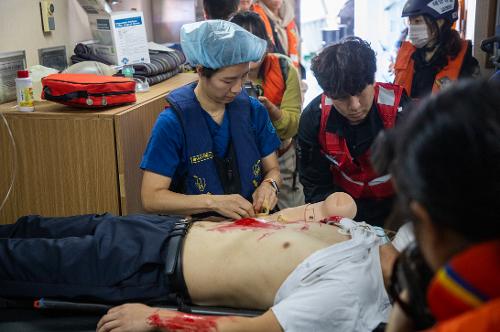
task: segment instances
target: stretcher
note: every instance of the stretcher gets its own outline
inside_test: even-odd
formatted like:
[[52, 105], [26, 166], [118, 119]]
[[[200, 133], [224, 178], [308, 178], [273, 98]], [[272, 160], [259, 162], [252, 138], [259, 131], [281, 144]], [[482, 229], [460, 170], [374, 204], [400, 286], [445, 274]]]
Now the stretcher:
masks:
[[[99, 320], [113, 305], [96, 303], [73, 302], [54, 299], [39, 299], [34, 301], [5, 299], [0, 298], [0, 331], [5, 332], [60, 332], [64, 331], [79, 332], [94, 332]], [[264, 313], [263, 311], [255, 310], [246, 310], [223, 307], [213, 307], [189, 305], [184, 305], [182, 311], [194, 314], [217, 316], [230, 316], [255, 317]], [[178, 311], [178, 306], [173, 304], [148, 302], [148, 305], [169, 310]], [[385, 331], [386, 323], [381, 323], [372, 332], [381, 332]]]
[[[109, 304], [78, 302], [73, 302], [55, 299], [44, 299], [33, 300], [0, 299], [0, 331], [5, 332], [56, 332], [61, 331], [84, 332], [95, 331], [98, 321], [113, 305]], [[217, 316], [231, 316], [254, 317], [262, 314], [264, 311], [254, 310], [245, 310], [222, 307], [212, 307], [189, 305], [184, 304], [181, 311], [195, 314]], [[147, 304], [155, 307], [178, 311], [179, 307], [175, 304], [163, 303], [155, 301], [147, 302]]]

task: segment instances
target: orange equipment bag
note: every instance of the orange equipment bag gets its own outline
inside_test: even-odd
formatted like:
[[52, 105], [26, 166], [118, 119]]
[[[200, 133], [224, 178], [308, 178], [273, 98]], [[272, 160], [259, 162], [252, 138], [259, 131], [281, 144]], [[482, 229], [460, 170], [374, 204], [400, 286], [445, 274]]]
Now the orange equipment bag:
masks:
[[90, 74], [62, 73], [47, 76], [42, 79], [42, 83], [43, 89], [41, 98], [71, 106], [90, 108], [101, 108], [109, 106], [114, 106], [128, 103], [132, 103], [136, 101], [135, 90], [135, 81], [131, 79], [123, 77], [105, 76]]

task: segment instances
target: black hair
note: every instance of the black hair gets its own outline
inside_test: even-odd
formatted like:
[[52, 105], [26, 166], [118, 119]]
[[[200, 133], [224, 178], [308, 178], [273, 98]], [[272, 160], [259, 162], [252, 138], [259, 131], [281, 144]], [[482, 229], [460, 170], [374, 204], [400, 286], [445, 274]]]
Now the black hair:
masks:
[[240, 11], [232, 17], [230, 21], [240, 26], [246, 30], [250, 32], [256, 36], [266, 41], [268, 46], [267, 49], [268, 52], [273, 52], [274, 47], [268, 35], [266, 30], [265, 25], [261, 18], [257, 13], [250, 11]]
[[208, 20], [209, 19], [217, 19], [228, 20], [237, 12], [239, 4], [239, 0], [203, 0], [203, 6]]
[[[480, 80], [460, 82], [423, 101], [394, 133], [386, 135], [382, 143], [378, 142], [385, 151], [374, 158], [391, 158], [390, 169], [394, 177], [400, 203], [407, 206], [412, 200], [420, 203], [427, 211], [433, 223], [443, 229], [452, 230], [471, 242], [480, 242], [500, 238], [500, 85]], [[382, 166], [388, 162], [374, 163]]]
[[205, 77], [209, 79], [216, 73], [222, 68], [220, 68], [214, 69], [202, 66], [201, 65], [200, 72], [201, 76]]
[[440, 29], [435, 19], [428, 15], [423, 15], [425, 21], [430, 28], [432, 33], [437, 34], [437, 41], [439, 45], [437, 52], [437, 56], [443, 58], [444, 62], [444, 66], [448, 63], [447, 59], [448, 55], [452, 59], [456, 58], [459, 53], [461, 49], [461, 39], [459, 34], [456, 30], [452, 28], [453, 23], [448, 20], [445, 20], [443, 25]]
[[376, 60], [375, 53], [368, 43], [360, 38], [356, 37], [347, 37], [338, 43], [328, 46], [322, 50], [320, 54], [314, 57], [312, 60], [311, 68], [320, 86], [328, 97], [336, 99], [359, 94], [369, 85], [374, 83], [376, 68]]

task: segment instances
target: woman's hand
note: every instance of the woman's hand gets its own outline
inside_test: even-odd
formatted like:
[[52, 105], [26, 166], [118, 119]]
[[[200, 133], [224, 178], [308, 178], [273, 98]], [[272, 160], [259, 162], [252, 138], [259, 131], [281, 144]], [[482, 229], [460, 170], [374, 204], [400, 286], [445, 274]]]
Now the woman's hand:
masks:
[[267, 110], [270, 117], [271, 121], [278, 121], [282, 116], [282, 110], [270, 101], [269, 101], [265, 96], [258, 97], [259, 101], [264, 105]]
[[141, 304], [136, 303], [134, 304], [126, 304], [111, 308], [99, 321], [96, 330], [98, 332], [141, 332], [152, 331], [153, 327], [149, 323], [148, 318], [155, 313], [157, 309]]
[[253, 208], [256, 213], [269, 213], [276, 205], [278, 201], [277, 193], [274, 187], [271, 183], [267, 182], [262, 182], [257, 188], [252, 195], [253, 199]]
[[209, 209], [218, 213], [226, 217], [233, 219], [238, 219], [255, 216], [254, 209], [251, 203], [244, 198], [238, 194], [233, 194], [229, 195], [208, 195], [209, 203], [208, 202]]

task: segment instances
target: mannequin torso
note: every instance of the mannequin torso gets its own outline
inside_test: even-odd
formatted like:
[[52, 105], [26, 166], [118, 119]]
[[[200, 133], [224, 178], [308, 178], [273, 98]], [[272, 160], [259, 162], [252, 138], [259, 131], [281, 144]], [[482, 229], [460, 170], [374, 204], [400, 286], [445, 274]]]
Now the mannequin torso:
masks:
[[271, 307], [276, 293], [286, 278], [303, 260], [316, 251], [337, 243], [348, 240], [350, 236], [339, 233], [340, 227], [318, 223], [306, 223], [301, 222], [285, 224], [277, 222], [264, 223], [259, 221], [239, 225], [229, 222], [216, 223], [210, 222], [197, 222], [191, 228], [185, 240], [183, 260], [184, 264], [184, 275], [189, 293], [194, 303], [202, 305], [227, 305], [232, 307], [265, 309]]

